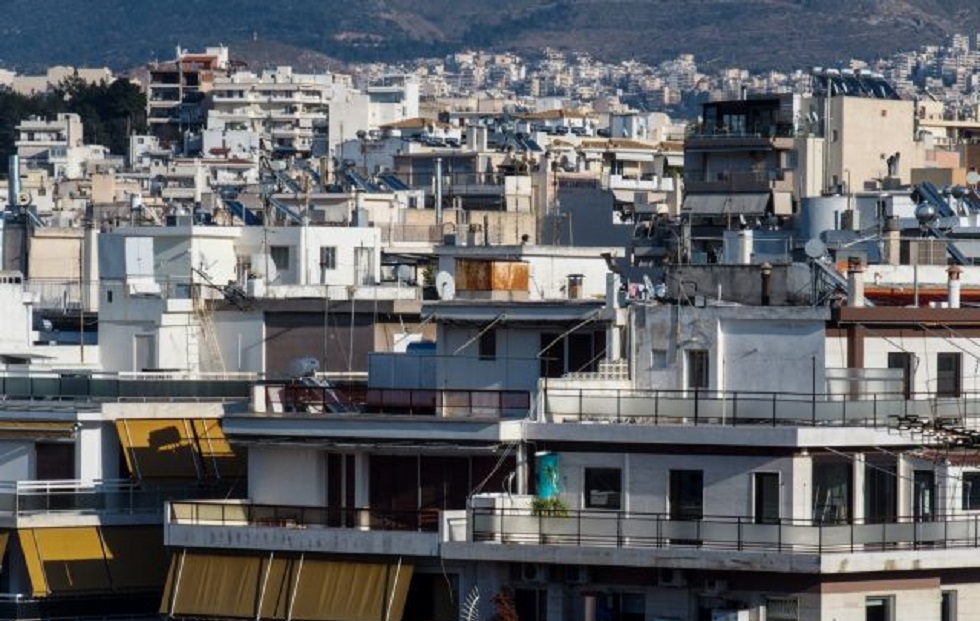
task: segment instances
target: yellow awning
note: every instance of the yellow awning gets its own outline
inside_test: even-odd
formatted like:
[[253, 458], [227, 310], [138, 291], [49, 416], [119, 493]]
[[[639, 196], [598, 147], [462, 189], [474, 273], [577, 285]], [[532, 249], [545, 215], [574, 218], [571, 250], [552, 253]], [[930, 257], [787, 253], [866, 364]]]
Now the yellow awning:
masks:
[[129, 470], [133, 476], [140, 478], [210, 478], [243, 476], [245, 472], [245, 462], [233, 449], [222, 432], [219, 419], [118, 419], [116, 423], [117, 430]]
[[412, 564], [397, 560], [382, 562], [360, 562], [335, 560], [299, 555], [208, 553], [184, 550], [173, 556], [160, 612], [174, 616], [238, 618], [309, 621], [401, 621], [413, 570]]
[[245, 476], [247, 468], [245, 462], [233, 449], [224, 434], [218, 419], [194, 419], [192, 425], [198, 449], [205, 472], [211, 477], [236, 477]]
[[165, 566], [161, 527], [87, 527], [22, 529], [18, 531], [18, 537], [31, 583], [33, 596], [38, 597], [86, 592], [104, 592], [124, 590], [155, 590], [161, 585]]
[[115, 422], [130, 473], [139, 478], [166, 477], [170, 478], [199, 477], [200, 473], [196, 458], [191, 426], [189, 420], [171, 419], [120, 419]]

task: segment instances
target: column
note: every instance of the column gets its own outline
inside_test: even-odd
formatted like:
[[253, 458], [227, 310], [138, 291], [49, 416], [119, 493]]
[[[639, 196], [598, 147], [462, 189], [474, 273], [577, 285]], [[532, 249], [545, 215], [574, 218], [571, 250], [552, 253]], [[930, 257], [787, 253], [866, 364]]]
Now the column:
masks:
[[361, 530], [368, 530], [370, 526], [369, 503], [369, 477], [370, 473], [369, 456], [366, 452], [358, 451], [354, 455], [354, 502], [355, 506], [358, 510], [357, 522], [358, 526]]

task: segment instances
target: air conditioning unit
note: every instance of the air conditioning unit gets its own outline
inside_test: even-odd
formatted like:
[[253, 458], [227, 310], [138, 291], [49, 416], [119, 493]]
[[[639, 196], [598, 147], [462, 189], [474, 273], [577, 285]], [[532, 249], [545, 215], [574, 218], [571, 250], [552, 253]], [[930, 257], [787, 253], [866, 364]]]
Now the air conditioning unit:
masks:
[[686, 578], [682, 570], [665, 568], [661, 568], [658, 575], [658, 583], [660, 587], [678, 588], [682, 588], [687, 586]]
[[702, 594], [706, 596], [718, 596], [724, 593], [728, 590], [728, 584], [726, 580], [720, 579], [705, 579], [703, 585]]
[[591, 583], [591, 574], [589, 570], [589, 567], [580, 565], [575, 565], [565, 567], [565, 581], [567, 584], [582, 585]]
[[514, 579], [523, 582], [546, 582], [548, 579], [548, 568], [546, 565], [531, 563], [517, 563], [512, 574]]

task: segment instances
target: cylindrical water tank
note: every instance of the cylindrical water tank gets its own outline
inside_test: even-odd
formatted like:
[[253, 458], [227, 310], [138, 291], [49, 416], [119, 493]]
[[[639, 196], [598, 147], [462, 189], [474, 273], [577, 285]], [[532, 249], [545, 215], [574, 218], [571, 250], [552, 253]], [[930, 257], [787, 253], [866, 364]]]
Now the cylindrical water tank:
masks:
[[829, 196], [827, 197], [810, 197], [802, 199], [801, 214], [801, 232], [807, 239], [817, 237], [821, 232], [835, 229], [842, 213], [847, 211], [848, 201], [847, 196]]

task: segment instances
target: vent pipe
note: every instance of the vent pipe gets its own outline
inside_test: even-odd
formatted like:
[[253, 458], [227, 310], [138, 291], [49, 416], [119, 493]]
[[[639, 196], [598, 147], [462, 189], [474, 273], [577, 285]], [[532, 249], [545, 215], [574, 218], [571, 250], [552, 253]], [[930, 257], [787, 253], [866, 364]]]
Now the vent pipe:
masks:
[[961, 282], [960, 277], [963, 270], [957, 265], [950, 265], [947, 270], [948, 278], [948, 308], [960, 308], [961, 304]]
[[863, 307], [865, 304], [863, 273], [864, 269], [861, 259], [857, 257], [851, 257], [848, 261], [848, 305], [852, 307]]

